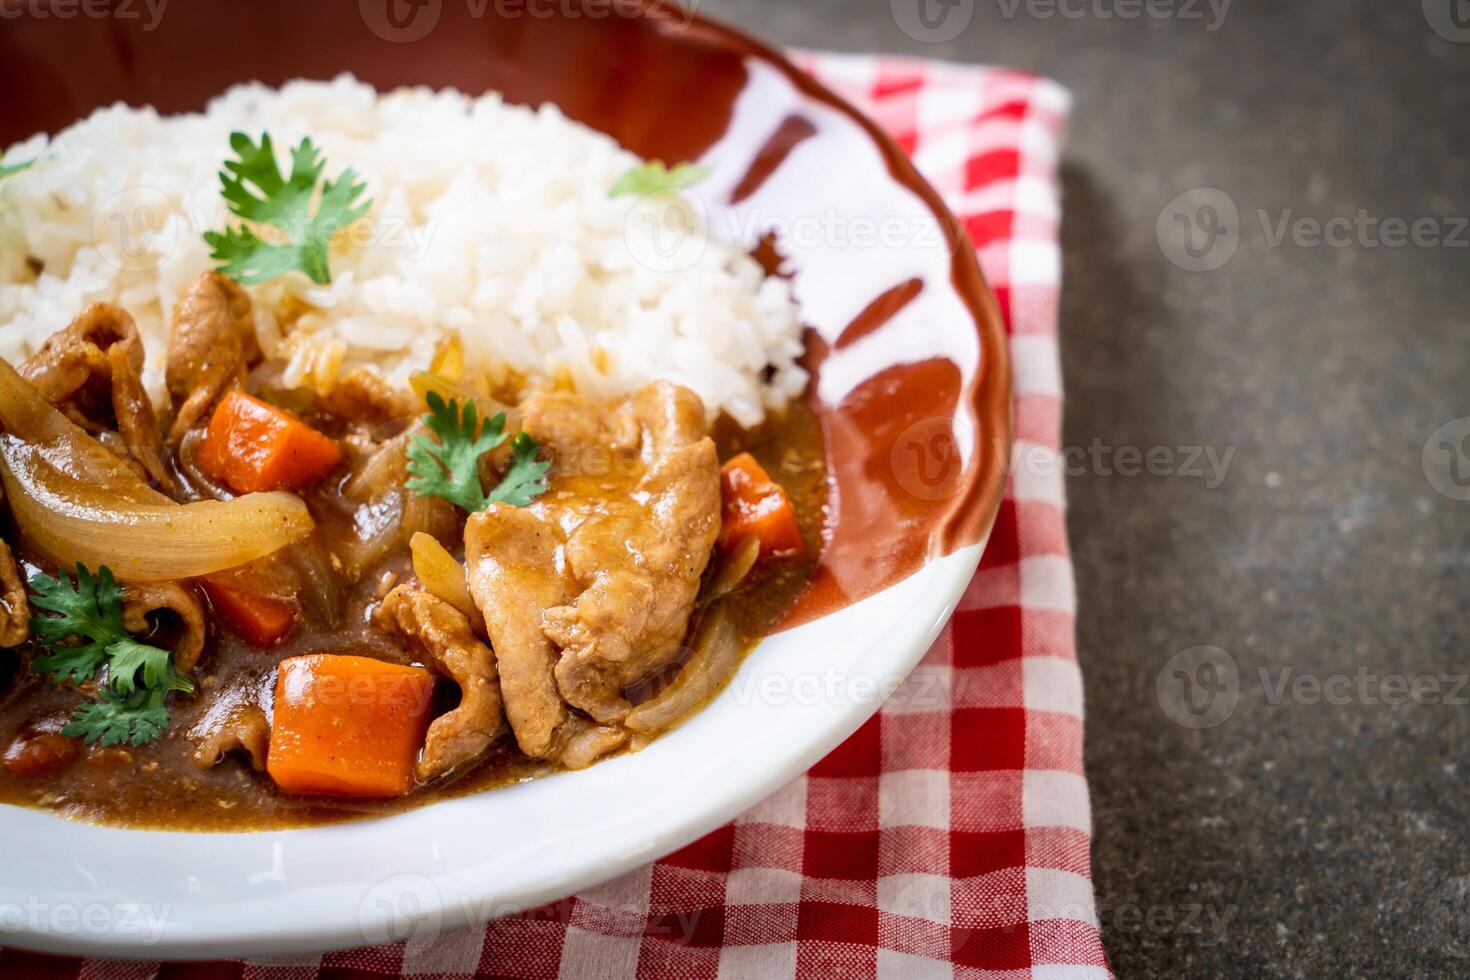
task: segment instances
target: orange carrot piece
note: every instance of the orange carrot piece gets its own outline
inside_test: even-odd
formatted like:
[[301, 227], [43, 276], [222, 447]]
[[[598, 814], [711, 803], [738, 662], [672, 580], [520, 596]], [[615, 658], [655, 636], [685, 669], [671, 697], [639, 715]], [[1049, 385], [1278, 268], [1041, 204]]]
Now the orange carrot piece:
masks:
[[761, 465], [749, 453], [741, 453], [728, 460], [721, 468], [723, 521], [719, 544], [723, 548], [731, 548], [753, 535], [760, 541], [762, 554], [772, 557], [802, 557], [806, 551], [792, 503], [784, 488], [773, 481]]
[[313, 429], [291, 413], [237, 390], [226, 395], [215, 409], [199, 449], [199, 463], [206, 473], [240, 493], [285, 489], [300, 490], [321, 480], [341, 462], [343, 454], [336, 442]]
[[279, 787], [289, 792], [354, 797], [390, 797], [406, 795], [414, 786], [414, 767], [429, 720], [434, 679], [429, 671], [357, 656], [320, 654], [290, 658], [280, 663], [266, 770]]
[[199, 580], [215, 611], [222, 621], [249, 643], [259, 647], [270, 647], [279, 642], [289, 633], [296, 619], [297, 609], [293, 602], [253, 590], [226, 576], [214, 576]]

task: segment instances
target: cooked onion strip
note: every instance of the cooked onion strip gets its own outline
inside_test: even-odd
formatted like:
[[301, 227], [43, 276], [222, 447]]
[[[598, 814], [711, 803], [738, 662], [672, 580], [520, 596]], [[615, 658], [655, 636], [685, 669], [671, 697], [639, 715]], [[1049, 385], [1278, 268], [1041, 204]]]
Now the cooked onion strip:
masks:
[[476, 632], [483, 636], [487, 633], [483, 616], [471, 597], [466, 578], [465, 568], [432, 535], [417, 531], [410, 540], [414, 571], [426, 591], [454, 607], [468, 618]]
[[750, 572], [759, 557], [761, 546], [759, 538], [753, 536], [744, 539], [736, 549], [722, 558], [715, 574], [708, 582], [700, 598], [701, 602], [712, 602], [734, 591]]
[[668, 729], [709, 700], [728, 680], [740, 664], [743, 647], [731, 613], [725, 603], [717, 602], [708, 608], [699, 625], [693, 654], [674, 680], [654, 697], [634, 708], [625, 718], [624, 726], [635, 733], [652, 733]]
[[302, 500], [289, 493], [250, 494], [227, 502], [209, 500], [181, 505], [150, 487], [110, 452], [51, 406], [7, 363], [0, 359], [0, 423], [6, 431], [0, 438], [0, 471], [17, 524], [35, 545], [63, 564], [108, 565], [119, 579], [143, 581], [189, 578], [231, 568], [265, 556], [311, 532], [313, 523]]
[[520, 411], [514, 406], [507, 405], [494, 398], [479, 393], [465, 384], [431, 372], [420, 371], [412, 374], [409, 379], [410, 385], [420, 400], [426, 400], [430, 391], [439, 395], [447, 401], [453, 400], [462, 404], [473, 403], [480, 418], [487, 421], [503, 411], [506, 415], [505, 431], [511, 435], [520, 430]]

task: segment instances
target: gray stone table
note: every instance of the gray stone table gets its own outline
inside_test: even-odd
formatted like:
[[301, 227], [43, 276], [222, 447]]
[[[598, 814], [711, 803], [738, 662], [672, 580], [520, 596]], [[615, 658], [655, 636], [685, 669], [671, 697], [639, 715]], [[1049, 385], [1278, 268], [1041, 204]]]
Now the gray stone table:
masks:
[[[1470, 3], [1465, 0], [1214, 0], [974, 0], [970, 24], [951, 41], [925, 44], [900, 30], [886, 0], [707, 0], [700, 8], [782, 44], [1008, 64], [1057, 77], [1077, 96], [1065, 162], [1063, 341], [1068, 445], [1086, 450], [1068, 481], [1080, 603], [1079, 646], [1087, 689], [1087, 756], [1096, 822], [1094, 865], [1108, 954], [1121, 977], [1470, 976], [1470, 693], [1458, 679], [1470, 672], [1470, 501], [1470, 380]], [[1113, 461], [1122, 449], [1209, 447], [1229, 462], [1220, 481], [1169, 471], [1123, 476]]]

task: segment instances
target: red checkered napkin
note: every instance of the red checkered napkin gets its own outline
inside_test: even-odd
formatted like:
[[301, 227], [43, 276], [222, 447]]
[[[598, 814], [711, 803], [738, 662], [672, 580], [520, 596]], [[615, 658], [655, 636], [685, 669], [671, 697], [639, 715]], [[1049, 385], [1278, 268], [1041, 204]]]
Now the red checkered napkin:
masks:
[[[64, 961], [11, 952], [0, 954], [0, 975], [20, 975], [16, 967], [40, 967], [52, 976], [330, 978], [389, 976], [563, 978], [995, 977], [1082, 980], [1108, 977], [1089, 878], [1090, 812], [1082, 758], [1082, 691], [1074, 648], [1074, 595], [1059, 467], [1016, 466], [984, 559], [954, 618], [900, 691], [848, 741], [801, 778], [734, 822], [667, 858], [553, 906], [455, 934], [280, 963], [157, 966]], [[806, 54], [802, 64], [889, 130], [965, 223], [1008, 324], [1015, 375], [1018, 459], [1058, 452], [1061, 392], [1056, 333], [1060, 277], [1058, 150], [1070, 96], [1053, 82], [1010, 71], [876, 58]]]

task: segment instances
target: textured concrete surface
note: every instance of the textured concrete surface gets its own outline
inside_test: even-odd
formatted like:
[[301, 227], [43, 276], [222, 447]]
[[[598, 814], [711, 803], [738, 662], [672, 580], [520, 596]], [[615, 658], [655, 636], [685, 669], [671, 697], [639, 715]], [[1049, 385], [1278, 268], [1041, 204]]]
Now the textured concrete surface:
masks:
[[[1009, 64], [1059, 78], [1077, 97], [1065, 168], [1063, 337], [1069, 447], [1099, 446], [1068, 479], [1080, 605], [1079, 646], [1087, 687], [1087, 753], [1096, 827], [1094, 864], [1108, 955], [1122, 977], [1470, 976], [1470, 688], [1470, 501], [1470, 420], [1433, 435], [1470, 411], [1470, 3], [1451, 0], [1286, 3], [1098, 0], [974, 0], [970, 22], [950, 40], [933, 44], [904, 32], [892, 12], [917, 0], [708, 0], [701, 9], [786, 44]], [[1109, 455], [1127, 447], [1174, 449], [1174, 465], [1122, 476]], [[1189, 475], [1188, 447], [1213, 448], [1224, 479]]]

